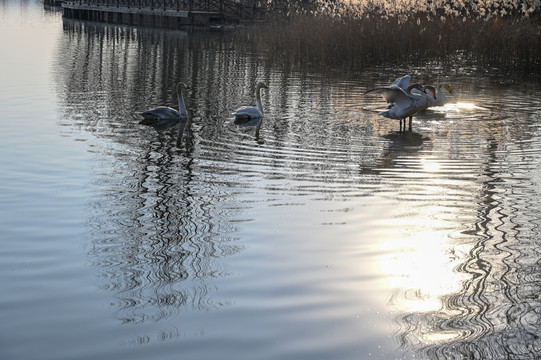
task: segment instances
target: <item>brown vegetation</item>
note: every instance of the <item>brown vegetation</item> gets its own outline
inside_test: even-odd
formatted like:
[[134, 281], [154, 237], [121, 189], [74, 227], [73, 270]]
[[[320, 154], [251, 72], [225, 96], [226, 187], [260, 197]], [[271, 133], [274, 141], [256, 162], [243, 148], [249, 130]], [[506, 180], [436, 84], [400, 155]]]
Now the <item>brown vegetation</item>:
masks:
[[449, 2], [438, 4], [432, 0], [427, 3], [410, 1], [405, 5], [396, 0], [391, 7], [382, 2], [365, 2], [355, 5], [319, 3], [317, 10], [305, 11], [294, 11], [270, 21], [257, 34], [258, 43], [262, 45], [262, 50], [292, 64], [311, 63], [318, 66], [359, 69], [384, 63], [417, 63], [436, 60], [443, 62], [454, 61], [458, 55], [474, 61], [479, 61], [485, 64], [533, 73], [541, 74], [541, 24], [538, 5], [521, 2], [504, 5], [495, 2], [485, 3], [474, 8], [469, 2], [451, 6]]

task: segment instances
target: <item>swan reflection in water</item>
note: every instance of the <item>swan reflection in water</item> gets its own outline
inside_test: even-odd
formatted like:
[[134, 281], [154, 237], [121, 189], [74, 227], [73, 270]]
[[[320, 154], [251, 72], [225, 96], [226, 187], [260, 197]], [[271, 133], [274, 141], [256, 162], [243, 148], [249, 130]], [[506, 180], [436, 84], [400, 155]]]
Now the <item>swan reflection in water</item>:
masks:
[[224, 196], [221, 189], [211, 182], [203, 181], [195, 175], [197, 167], [190, 152], [183, 156], [177, 156], [176, 152], [166, 151], [167, 144], [155, 141], [134, 156], [127, 165], [118, 170], [120, 186], [102, 186], [102, 192], [96, 195], [92, 208], [94, 215], [91, 222], [93, 245], [90, 252], [93, 264], [98, 270], [102, 288], [113, 293], [111, 303], [115, 318], [122, 322], [131, 324], [175, 318], [181, 312], [206, 311], [228, 306], [229, 300], [221, 296], [215, 279], [229, 276], [224, 259], [242, 250], [242, 246], [237, 244], [236, 229], [231, 220], [239, 215], [237, 210], [229, 210], [232, 196]]
[[184, 91], [191, 88], [182, 82], [179, 82], [176, 87], [178, 104], [179, 110], [164, 106], [160, 106], [140, 113], [143, 118], [140, 122], [140, 124], [147, 125], [152, 127], [159, 131], [162, 131], [170, 129], [179, 124], [179, 130], [177, 138], [177, 147], [180, 147], [186, 128], [188, 136], [192, 120], [191, 116], [188, 114], [183, 96]]

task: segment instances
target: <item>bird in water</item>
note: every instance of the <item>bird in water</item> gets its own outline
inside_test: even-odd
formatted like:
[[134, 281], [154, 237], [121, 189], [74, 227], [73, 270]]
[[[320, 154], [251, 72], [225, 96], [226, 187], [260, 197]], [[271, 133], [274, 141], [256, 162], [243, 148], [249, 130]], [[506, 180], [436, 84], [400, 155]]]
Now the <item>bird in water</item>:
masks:
[[237, 119], [246, 119], [261, 118], [264, 114], [262, 105], [261, 100], [260, 90], [264, 88], [267, 89], [268, 87], [264, 82], [258, 82], [255, 89], [256, 106], [243, 106], [237, 109], [233, 114]]
[[235, 110], [233, 114], [235, 118], [234, 124], [242, 126], [252, 126], [251, 124], [255, 122], [256, 124], [256, 137], [259, 137], [259, 132], [262, 122], [262, 118], [264, 114], [263, 108], [261, 100], [261, 89], [267, 89], [268, 87], [265, 83], [261, 82], [257, 82], [255, 90], [256, 106], [243, 106]]
[[190, 89], [187, 85], [182, 82], [179, 82], [176, 87], [179, 110], [174, 109], [170, 107], [162, 106], [157, 107], [146, 111], [140, 114], [144, 119], [139, 123], [149, 125], [155, 124], [158, 120], [178, 120], [183, 119], [188, 117], [188, 115], [183, 97], [183, 91]]
[[442, 106], [446, 104], [448, 100], [447, 99], [445, 95], [445, 91], [452, 95], [452, 90], [451, 86], [447, 83], [439, 83], [435, 88], [435, 99], [431, 104], [430, 102], [429, 107], [436, 106]]
[[158, 130], [165, 130], [173, 127], [178, 123], [180, 123], [179, 133], [177, 139], [177, 146], [180, 146], [184, 131], [191, 124], [191, 118], [188, 114], [183, 97], [183, 92], [191, 88], [184, 83], [180, 81], [176, 87], [179, 110], [164, 106], [160, 106], [141, 113], [139, 114], [144, 118], [140, 122], [140, 124], [151, 126]]
[[[409, 116], [409, 129], [411, 132], [412, 126], [412, 117], [415, 113], [424, 109], [428, 106], [428, 102], [426, 94], [430, 93], [435, 101], [435, 94], [432, 89], [424, 87], [418, 84], [409, 85], [405, 90], [399, 86], [393, 86], [394, 82], [391, 86], [387, 87], [371, 89], [363, 94], [364, 95], [372, 93], [382, 95], [385, 100], [393, 104], [393, 106], [387, 111], [378, 114], [388, 118], [400, 120], [400, 131], [405, 130], [406, 120]], [[413, 88], [417, 90], [416, 92], [412, 92]]]
[[[427, 107], [442, 106], [446, 104], [448, 100], [445, 95], [446, 92], [453, 94], [451, 86], [447, 83], [438, 83], [436, 87], [429, 85], [423, 86], [424, 90], [423, 92], [427, 95], [427, 99], [429, 103]], [[411, 80], [411, 75], [405, 75], [398, 78], [388, 87], [391, 88], [401, 88], [406, 90], [410, 84]], [[391, 106], [394, 102], [393, 94], [386, 93], [382, 94], [384, 98]], [[435, 93], [435, 96], [432, 96], [431, 94]]]

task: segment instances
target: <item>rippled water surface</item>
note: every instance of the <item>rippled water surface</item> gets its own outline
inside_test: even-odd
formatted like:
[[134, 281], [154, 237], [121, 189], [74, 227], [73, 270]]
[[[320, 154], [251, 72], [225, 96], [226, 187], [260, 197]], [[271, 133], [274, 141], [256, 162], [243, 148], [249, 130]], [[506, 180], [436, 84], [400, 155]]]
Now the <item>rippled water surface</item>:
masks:
[[[538, 83], [459, 63], [444, 66], [385, 68], [364, 72], [314, 74], [295, 71], [261, 57], [241, 33], [167, 31], [64, 20], [59, 11], [36, 2], [1, 2], [0, 31], [11, 36], [0, 36], [0, 104], [4, 112], [0, 124], [0, 228], [0, 359], [435, 359], [532, 359], [541, 357], [541, 277], [539, 241], [541, 186], [541, 91]], [[412, 132], [398, 133], [399, 122], [381, 118], [376, 111], [385, 107], [380, 97], [361, 96], [369, 88], [385, 85], [407, 72], [420, 83], [450, 82], [454, 90], [448, 105], [415, 116]], [[193, 121], [177, 148], [178, 125], [161, 131], [140, 124], [137, 113], [157, 105], [176, 106], [174, 86], [180, 79], [192, 87], [184, 96]], [[253, 127], [235, 125], [230, 112], [239, 106], [253, 104], [254, 84], [260, 79], [270, 85], [261, 95], [266, 112], [258, 138]]]

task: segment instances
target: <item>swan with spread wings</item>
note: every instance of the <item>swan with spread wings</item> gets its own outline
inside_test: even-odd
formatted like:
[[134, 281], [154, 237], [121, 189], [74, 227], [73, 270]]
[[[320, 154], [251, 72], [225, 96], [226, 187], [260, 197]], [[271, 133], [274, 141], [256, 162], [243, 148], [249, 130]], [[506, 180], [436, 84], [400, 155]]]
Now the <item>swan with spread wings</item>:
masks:
[[[372, 89], [364, 93], [363, 95], [372, 94], [380, 94], [385, 100], [394, 105], [388, 110], [378, 114], [388, 118], [400, 120], [400, 131], [405, 130], [406, 120], [409, 116], [409, 128], [411, 131], [412, 125], [412, 118], [413, 114], [426, 108], [429, 104], [428, 96], [422, 94], [431, 94], [435, 101], [435, 94], [432, 89], [429, 89], [418, 84], [414, 84], [410, 85], [405, 89], [393, 83], [392, 86]], [[413, 88], [417, 90], [416, 92], [412, 92]]]

